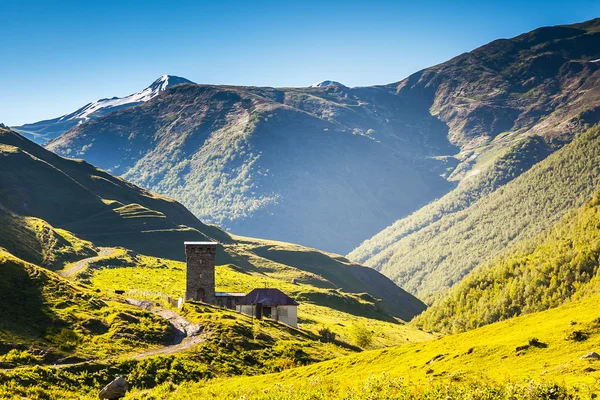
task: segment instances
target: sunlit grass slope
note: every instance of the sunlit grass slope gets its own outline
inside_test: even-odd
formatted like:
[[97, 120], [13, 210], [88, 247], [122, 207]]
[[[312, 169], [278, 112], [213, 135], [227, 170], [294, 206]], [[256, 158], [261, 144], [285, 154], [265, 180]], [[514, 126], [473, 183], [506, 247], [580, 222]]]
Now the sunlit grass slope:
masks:
[[[391, 314], [407, 321], [422, 312], [425, 308], [425, 304], [414, 296], [401, 289], [388, 278], [381, 274], [338, 255], [321, 251], [290, 243], [249, 238], [232, 235], [233, 243], [226, 245], [225, 250], [233, 256], [232, 264], [238, 265], [244, 269], [250, 271], [256, 269], [271, 277], [286, 280], [294, 279], [301, 282], [303, 277], [310, 276], [308, 283], [321, 287], [325, 283], [324, 287], [340, 289], [346, 292], [358, 293], [365, 292], [381, 301], [379, 303], [382, 309]], [[315, 276], [319, 278], [319, 282], [314, 281]], [[301, 274], [302, 270], [308, 274]]]
[[183, 313], [188, 320], [199, 325], [201, 332], [189, 346], [171, 351], [172, 348], [155, 349], [141, 354], [123, 349], [119, 356], [110, 359], [59, 367], [47, 366], [0, 371], [0, 398], [55, 399], [81, 399], [96, 398], [100, 389], [117, 375], [126, 376], [128, 383], [135, 387], [148, 389], [164, 383], [175, 384], [240, 375], [254, 375], [275, 372], [326, 360], [356, 352], [356, 348], [339, 342], [331, 343], [322, 342], [313, 334], [268, 321], [257, 321], [237, 313], [199, 303], [187, 303]]
[[104, 301], [91, 291], [62, 279], [52, 272], [23, 261], [0, 249], [0, 361], [10, 366], [18, 366], [24, 364], [42, 364], [103, 358], [129, 351], [146, 349], [163, 345], [171, 339], [173, 333], [169, 324], [164, 320], [144, 311], [123, 304]]
[[[515, 398], [569, 398], [558, 394], [565, 389], [555, 388], [554, 396], [544, 397], [543, 388], [536, 389], [535, 383], [557, 383], [575, 393], [572, 385], [578, 386], [580, 395], [588, 397], [600, 375], [600, 360], [582, 359], [583, 355], [600, 349], [600, 297], [593, 297], [539, 313], [519, 317], [460, 334], [444, 337], [434, 341], [366, 352], [292, 370], [279, 374], [184, 385], [180, 388], [164, 387], [155, 390], [155, 397], [138, 392], [129, 398], [170, 398], [175, 399], [208, 398], [222, 399], [231, 398], [300, 398], [304, 399], [315, 398], [360, 398], [403, 398], [403, 392], [430, 391], [431, 398], [445, 398], [448, 393], [464, 391], [450, 398], [508, 398], [500, 394], [512, 391], [510, 382], [523, 384], [531, 389], [520, 389], [523, 393]], [[368, 394], [375, 397], [361, 397], [360, 391], [369, 388], [369, 381], [373, 390]], [[479, 382], [479, 388], [470, 386], [473, 382]]]
[[96, 255], [96, 247], [90, 242], [79, 239], [67, 231], [55, 228], [46, 222], [37, 218], [19, 216], [7, 210], [0, 203], [0, 248], [4, 248], [11, 253], [24, 260], [51, 269], [58, 269], [68, 262]]

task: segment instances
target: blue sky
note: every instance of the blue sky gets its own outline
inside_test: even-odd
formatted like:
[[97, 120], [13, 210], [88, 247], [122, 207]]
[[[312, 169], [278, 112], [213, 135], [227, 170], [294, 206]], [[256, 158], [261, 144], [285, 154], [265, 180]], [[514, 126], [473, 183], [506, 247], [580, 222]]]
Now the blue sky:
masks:
[[600, 16], [600, 0], [475, 2], [471, 1], [311, 1], [169, 1], [53, 1], [1, 0], [0, 9], [2, 58], [0, 62], [0, 122], [13, 125], [55, 117], [73, 111], [86, 103], [100, 98], [126, 95], [142, 89], [163, 74], [179, 75], [199, 83], [278, 86], [306, 86], [325, 79], [337, 80], [349, 86], [358, 86], [395, 82], [422, 68], [439, 63], [497, 38], [511, 37], [542, 26], [579, 22]]

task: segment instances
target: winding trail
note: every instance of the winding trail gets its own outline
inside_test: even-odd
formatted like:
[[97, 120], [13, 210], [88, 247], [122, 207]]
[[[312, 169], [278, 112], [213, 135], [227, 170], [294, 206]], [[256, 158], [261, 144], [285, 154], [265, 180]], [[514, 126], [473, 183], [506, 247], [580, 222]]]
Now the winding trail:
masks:
[[[156, 306], [155, 302], [144, 300], [126, 299], [127, 303], [148, 311], [165, 319], [172, 325], [176, 332], [172, 340], [170, 345], [165, 346], [137, 353], [114, 356], [103, 359], [96, 359], [71, 363], [49, 364], [42, 366], [60, 369], [82, 365], [97, 363], [109, 363], [121, 359], [134, 359], [138, 360], [159, 355], [169, 355], [184, 351], [204, 342], [208, 339], [209, 335], [200, 324], [194, 324], [172, 310]], [[0, 368], [0, 371], [14, 371], [26, 369], [30, 369], [32, 366], [19, 366], [12, 368]]]
[[113, 253], [117, 249], [109, 247], [100, 247], [99, 251], [97, 256], [89, 257], [81, 260], [77, 262], [71, 267], [67, 270], [63, 270], [58, 272], [58, 276], [59, 275], [66, 278], [72, 277], [89, 265], [91, 263], [99, 260]]
[[156, 307], [154, 302], [144, 300], [128, 299], [125, 300], [130, 304], [151, 312], [167, 320], [176, 331], [173, 339], [171, 345], [156, 349], [151, 350], [133, 355], [131, 358], [140, 359], [152, 356], [172, 354], [186, 350], [207, 340], [207, 334], [199, 324], [194, 324], [172, 310], [160, 307]]

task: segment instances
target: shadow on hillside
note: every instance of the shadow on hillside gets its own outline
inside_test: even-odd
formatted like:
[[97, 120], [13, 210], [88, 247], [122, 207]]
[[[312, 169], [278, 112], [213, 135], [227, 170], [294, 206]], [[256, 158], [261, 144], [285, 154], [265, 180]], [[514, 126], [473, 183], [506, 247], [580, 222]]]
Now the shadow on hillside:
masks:
[[[25, 343], [31, 344], [32, 341], [42, 341], [48, 333], [54, 329], [59, 329], [67, 326], [55, 314], [44, 297], [42, 291], [43, 285], [49, 283], [46, 275], [34, 269], [29, 271], [23, 266], [9, 260], [0, 265], [0, 274], [2, 278], [0, 282], [0, 330], [4, 344], [8, 347]], [[54, 306], [61, 306], [59, 303]]]

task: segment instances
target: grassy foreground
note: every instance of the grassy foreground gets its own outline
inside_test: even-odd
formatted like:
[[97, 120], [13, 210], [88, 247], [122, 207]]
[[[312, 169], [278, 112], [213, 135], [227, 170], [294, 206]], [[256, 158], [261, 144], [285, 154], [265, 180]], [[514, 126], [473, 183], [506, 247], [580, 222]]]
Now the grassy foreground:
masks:
[[129, 398], [137, 399], [240, 398], [246, 399], [261, 398], [271, 399], [278, 398], [322, 399], [329, 398], [383, 399], [390, 398], [490, 398], [594, 398], [598, 388], [600, 361], [580, 358], [589, 352], [600, 350], [600, 311], [597, 307], [600, 297], [594, 297], [554, 309], [501, 322], [461, 334], [448, 336], [434, 341], [366, 352], [275, 374], [187, 384], [179, 387], [164, 385], [151, 391], [140, 391], [132, 393]]

